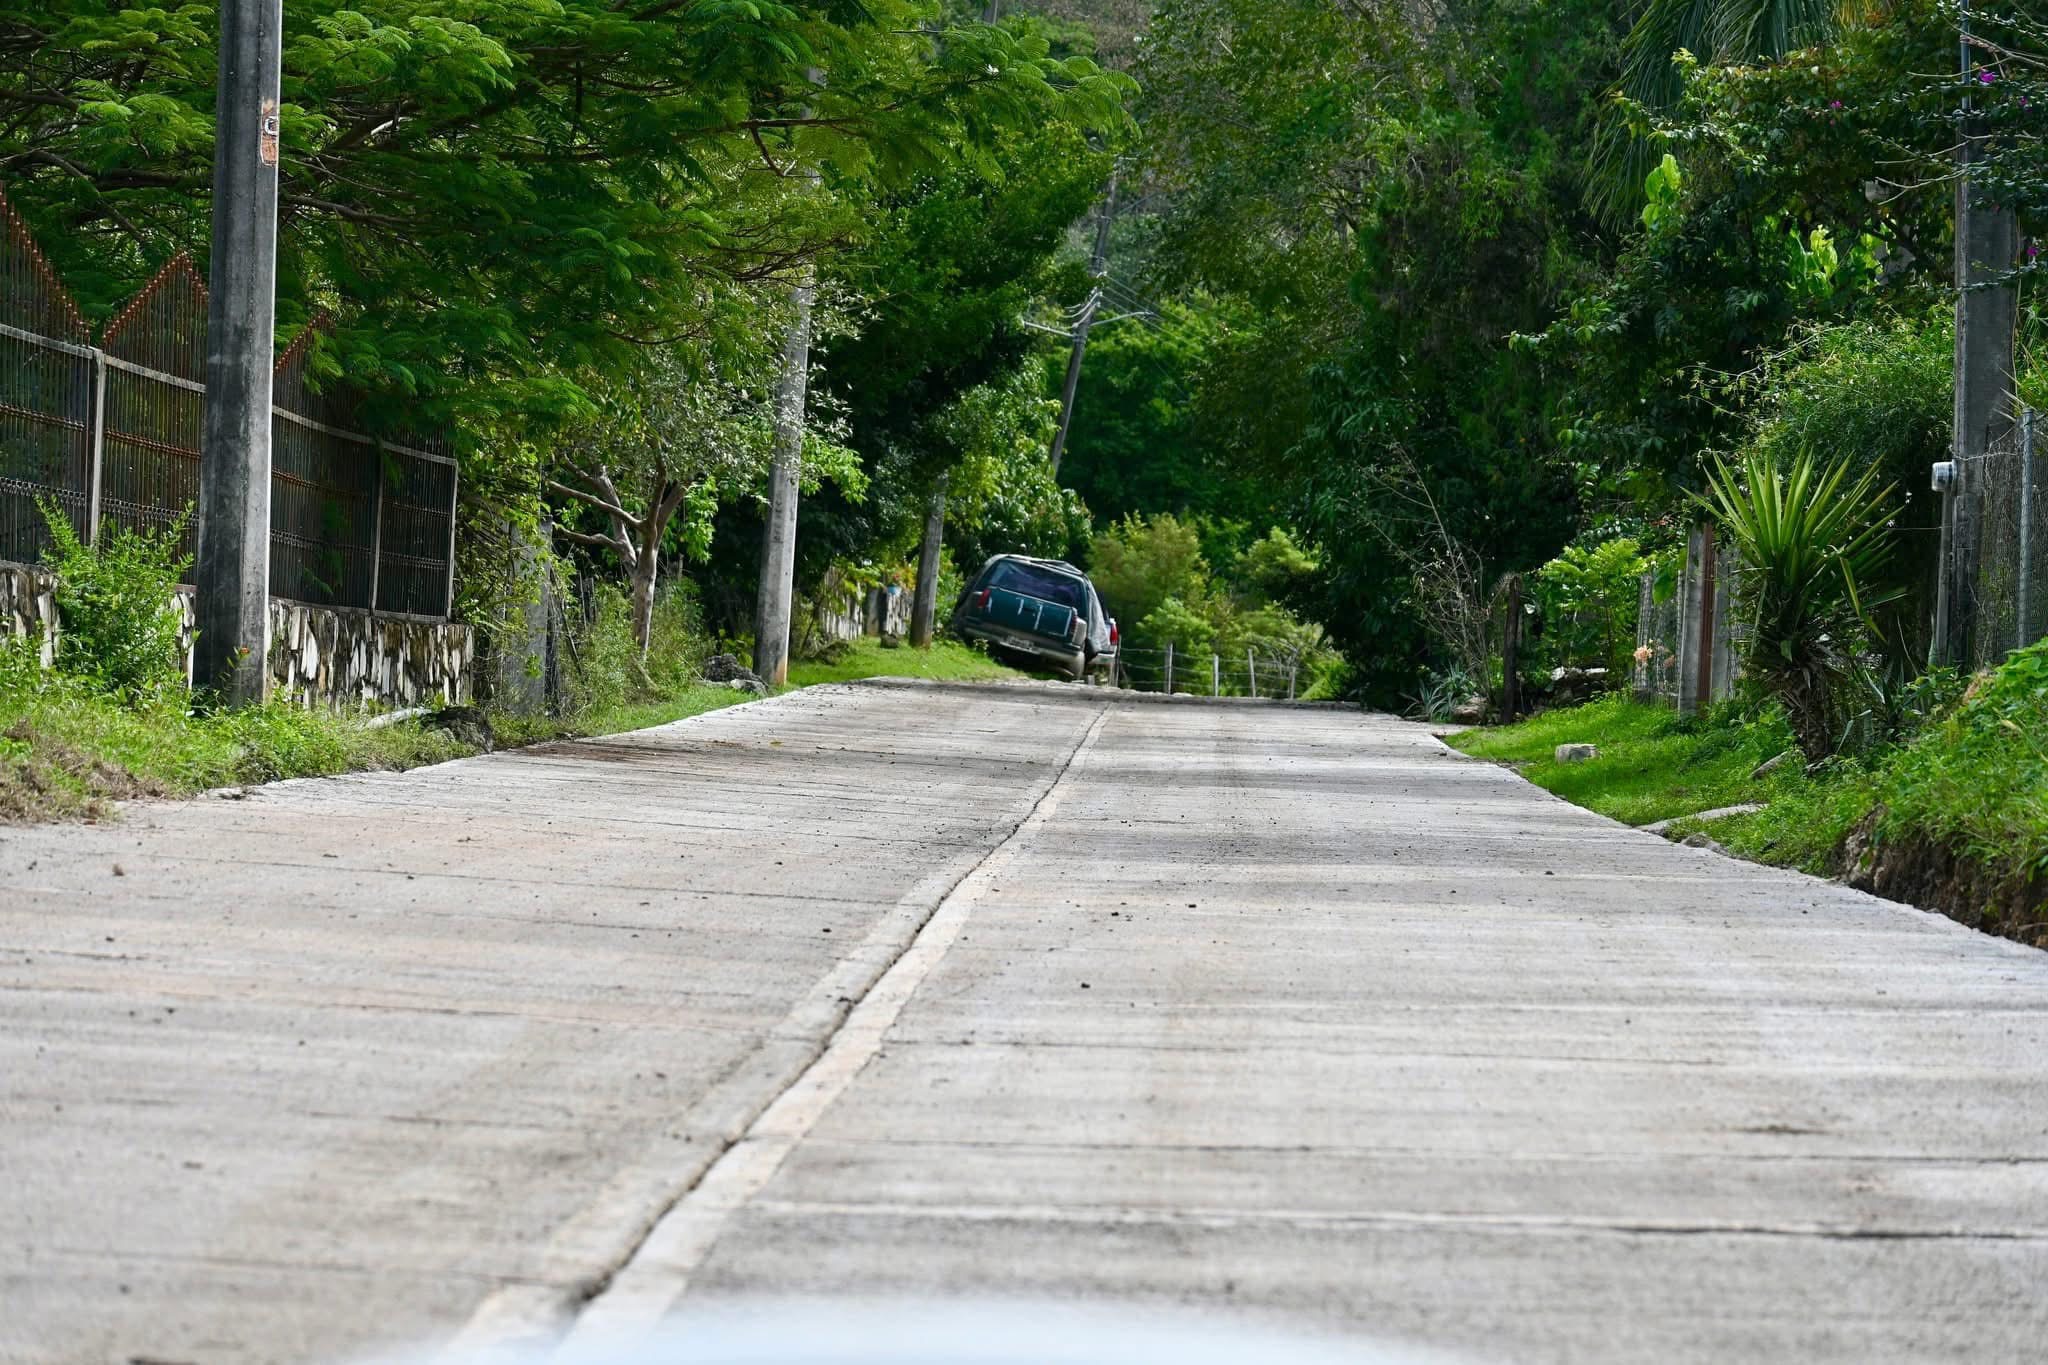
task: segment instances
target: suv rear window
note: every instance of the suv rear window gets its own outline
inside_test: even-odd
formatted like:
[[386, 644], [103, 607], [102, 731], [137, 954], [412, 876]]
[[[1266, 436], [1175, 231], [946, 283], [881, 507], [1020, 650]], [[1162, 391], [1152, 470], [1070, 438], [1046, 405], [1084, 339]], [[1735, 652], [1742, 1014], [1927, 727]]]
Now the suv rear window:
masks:
[[1000, 588], [1066, 606], [1079, 613], [1086, 613], [1085, 589], [1082, 580], [1053, 570], [1012, 560], [1006, 560], [996, 565], [985, 586]]

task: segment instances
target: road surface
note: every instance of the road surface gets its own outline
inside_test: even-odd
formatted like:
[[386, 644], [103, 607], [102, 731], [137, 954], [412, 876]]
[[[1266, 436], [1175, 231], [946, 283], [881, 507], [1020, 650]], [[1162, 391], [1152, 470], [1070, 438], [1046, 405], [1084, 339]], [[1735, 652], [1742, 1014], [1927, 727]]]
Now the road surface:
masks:
[[675, 1309], [750, 1294], [1028, 1298], [1214, 1309], [1503, 1361], [2040, 1359], [2048, 1307], [2048, 956], [1838, 887], [1672, 845], [1553, 800], [1505, 771], [1451, 754], [1419, 727], [1334, 709], [1117, 701], [1084, 688], [820, 687], [631, 736], [132, 810], [115, 824], [0, 832], [0, 1360], [32, 1362], [340, 1360], [389, 1347], [631, 1332]]

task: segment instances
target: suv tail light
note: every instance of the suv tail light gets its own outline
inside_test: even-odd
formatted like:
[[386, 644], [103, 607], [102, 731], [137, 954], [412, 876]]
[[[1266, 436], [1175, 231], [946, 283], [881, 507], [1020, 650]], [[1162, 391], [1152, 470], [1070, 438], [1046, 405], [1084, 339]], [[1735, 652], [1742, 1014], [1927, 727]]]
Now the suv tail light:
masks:
[[1112, 619], [1109, 626], [1109, 642], [1112, 647], [1120, 645], [1120, 632], [1116, 621]]
[[976, 610], [986, 610], [992, 598], [993, 588], [985, 588], [976, 594], [973, 600], [973, 605]]

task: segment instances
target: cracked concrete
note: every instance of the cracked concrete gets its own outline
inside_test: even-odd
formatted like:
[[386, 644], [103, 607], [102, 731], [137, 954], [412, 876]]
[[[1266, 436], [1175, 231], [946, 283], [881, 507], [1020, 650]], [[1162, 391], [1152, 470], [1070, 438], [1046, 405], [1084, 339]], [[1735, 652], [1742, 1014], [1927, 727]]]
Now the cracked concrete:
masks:
[[[25, 1361], [329, 1359], [406, 1340], [443, 1340], [473, 1319], [551, 1330], [775, 1102], [802, 1089], [852, 1003], [870, 995], [943, 901], [952, 928], [860, 1059], [704, 1242], [686, 1302], [765, 1294], [1043, 1297], [1222, 1308], [1512, 1360], [2035, 1360], [2048, 1320], [2048, 957], [1846, 889], [1681, 848], [1560, 803], [1497, 768], [1451, 756], [1420, 728], [1335, 710], [1117, 703], [1081, 689], [824, 688], [622, 739], [465, 761], [418, 773], [279, 785], [240, 801], [139, 807], [119, 826], [0, 833], [0, 1356]], [[1056, 817], [1019, 827], [1098, 716], [1101, 731], [1062, 778]]]

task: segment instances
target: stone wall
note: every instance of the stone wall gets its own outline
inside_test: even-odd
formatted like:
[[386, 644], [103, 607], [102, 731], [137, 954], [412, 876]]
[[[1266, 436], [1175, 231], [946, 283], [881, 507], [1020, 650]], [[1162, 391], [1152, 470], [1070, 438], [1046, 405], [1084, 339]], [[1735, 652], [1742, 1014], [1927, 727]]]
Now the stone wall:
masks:
[[[471, 700], [475, 657], [474, 638], [469, 626], [308, 605], [273, 598], [269, 605], [267, 650], [273, 694], [307, 704], [341, 708], [368, 705], [400, 707], [462, 703]], [[59, 623], [50, 574], [38, 567], [0, 563], [0, 624], [13, 636], [40, 636], [46, 667], [53, 658]], [[192, 594], [182, 590], [175, 594], [189, 679], [194, 613]]]

